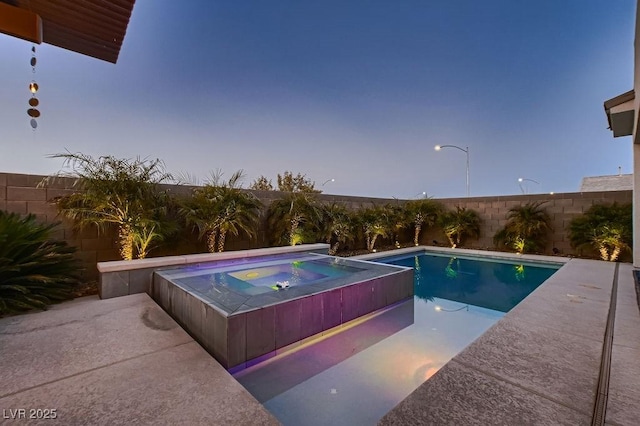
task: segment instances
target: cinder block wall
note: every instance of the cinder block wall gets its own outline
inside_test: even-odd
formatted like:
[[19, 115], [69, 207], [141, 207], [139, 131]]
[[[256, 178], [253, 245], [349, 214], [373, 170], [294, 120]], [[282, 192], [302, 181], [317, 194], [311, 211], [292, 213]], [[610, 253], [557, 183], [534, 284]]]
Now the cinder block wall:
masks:
[[[459, 206], [468, 208], [477, 211], [483, 221], [479, 239], [466, 241], [465, 246], [469, 248], [490, 249], [494, 248], [493, 237], [507, 222], [507, 214], [510, 208], [530, 202], [544, 202], [543, 206], [551, 217], [553, 230], [549, 235], [549, 241], [545, 250], [545, 254], [551, 254], [554, 247], [558, 249], [562, 255], [576, 254], [570, 245], [567, 230], [570, 222], [573, 218], [582, 214], [594, 204], [610, 204], [614, 202], [624, 204], [632, 202], [632, 191], [623, 191], [589, 192], [579, 193], [541, 194], [485, 197], [445, 199], [438, 200], [448, 208], [452, 210]], [[431, 244], [435, 240], [444, 244], [447, 238], [439, 231], [431, 230], [422, 237], [422, 243]]]
[[[119, 259], [114, 234], [98, 235], [96, 229], [86, 229], [80, 232], [74, 231], [71, 223], [59, 216], [55, 208], [49, 201], [58, 196], [73, 193], [73, 179], [58, 179], [44, 187], [39, 185], [46, 176], [20, 174], [0, 173], [0, 209], [23, 214], [33, 213], [43, 222], [61, 222], [56, 232], [56, 237], [67, 241], [78, 249], [78, 256], [84, 266], [84, 277], [88, 280], [97, 278], [96, 262]], [[505, 196], [439, 199], [449, 210], [459, 206], [477, 210], [483, 221], [480, 239], [466, 241], [465, 247], [487, 249], [493, 248], [493, 236], [506, 222], [506, 214], [511, 207], [531, 201], [544, 201], [546, 209], [552, 218], [553, 232], [546, 250], [546, 254], [551, 254], [553, 247], [559, 249], [562, 254], [573, 254], [567, 235], [566, 229], [571, 219], [581, 214], [594, 204], [603, 203], [631, 203], [633, 191], [616, 191], [612, 192], [600, 192]], [[152, 256], [193, 253], [207, 251], [204, 242], [197, 242], [195, 235], [154, 250]], [[326, 203], [337, 202], [354, 209], [373, 204], [394, 203], [398, 200], [390, 199], [319, 194], [319, 199]], [[269, 245], [264, 221], [255, 239], [228, 237], [226, 249], [233, 250], [264, 247]], [[432, 245], [434, 239], [444, 246], [446, 239], [441, 232], [429, 229], [422, 237], [422, 243]], [[281, 195], [275, 191], [251, 191], [267, 206]], [[173, 194], [189, 195], [193, 187], [186, 186], [166, 185]]]

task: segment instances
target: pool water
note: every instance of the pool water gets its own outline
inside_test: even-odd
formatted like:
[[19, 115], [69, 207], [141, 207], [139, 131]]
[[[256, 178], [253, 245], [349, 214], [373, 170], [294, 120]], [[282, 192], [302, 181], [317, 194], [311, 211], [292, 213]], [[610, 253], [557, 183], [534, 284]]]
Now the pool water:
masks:
[[296, 350], [273, 358], [235, 374], [235, 378], [284, 425], [360, 425], [375, 424], [390, 410], [502, 317], [510, 309], [556, 271], [560, 266], [508, 263], [458, 257], [426, 255], [422, 254], [390, 258], [375, 261], [414, 267], [415, 296], [365, 321]]
[[481, 261], [471, 257], [422, 254], [387, 258], [384, 263], [415, 268], [414, 283], [415, 296], [429, 301], [436, 297], [474, 306], [478, 306], [503, 312], [507, 312], [520, 302], [558, 269], [556, 264], [526, 264], [488, 259]]
[[229, 315], [259, 308], [371, 280], [402, 271], [407, 269], [391, 265], [353, 260], [312, 253], [301, 253], [255, 258], [237, 259], [169, 268], [156, 271], [156, 275], [197, 296]]

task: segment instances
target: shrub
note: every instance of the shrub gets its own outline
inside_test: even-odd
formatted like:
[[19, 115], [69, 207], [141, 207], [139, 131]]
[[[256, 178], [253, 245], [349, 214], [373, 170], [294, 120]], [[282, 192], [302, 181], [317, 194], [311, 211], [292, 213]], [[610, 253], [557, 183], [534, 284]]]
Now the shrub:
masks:
[[52, 231], [56, 224], [39, 224], [33, 215], [22, 217], [16, 214], [0, 211], [0, 315], [36, 308], [45, 309], [47, 305], [71, 298], [72, 289], [79, 284], [79, 268], [73, 255], [75, 248], [68, 246], [66, 242], [52, 239]]
[[598, 252], [601, 260], [616, 261], [622, 253], [631, 251], [632, 237], [632, 204], [619, 205], [615, 203], [610, 205], [597, 204], [590, 207], [584, 214], [573, 219], [569, 226], [569, 234], [571, 245], [581, 253], [587, 248]]
[[548, 233], [551, 229], [550, 223], [551, 219], [545, 208], [542, 207], [543, 202], [530, 202], [523, 205], [514, 207], [510, 209], [507, 215], [507, 222], [504, 228], [497, 232], [494, 237], [494, 242], [497, 246], [502, 244], [513, 249], [518, 253], [533, 252], [543, 250], [547, 240]]

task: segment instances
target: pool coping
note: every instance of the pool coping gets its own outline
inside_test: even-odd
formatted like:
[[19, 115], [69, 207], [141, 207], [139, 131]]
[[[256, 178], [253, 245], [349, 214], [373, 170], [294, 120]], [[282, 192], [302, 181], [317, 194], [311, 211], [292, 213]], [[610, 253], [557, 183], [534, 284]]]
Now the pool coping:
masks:
[[204, 253], [176, 256], [170, 256], [123, 261], [125, 260], [102, 262], [97, 262], [97, 268], [99, 273], [98, 294], [101, 299], [106, 299], [141, 293], [151, 294], [151, 286], [155, 269], [191, 264], [196, 264], [234, 259], [302, 252], [326, 254], [331, 245], [323, 243], [309, 244], [232, 251], [217, 253]]
[[[420, 424], [528, 424], [533, 423], [556, 424], [590, 424], [597, 396], [606, 326], [615, 282], [630, 281], [631, 264], [620, 264], [619, 274], [615, 263], [593, 260], [532, 255], [521, 255], [473, 250], [416, 247], [365, 256], [370, 260], [415, 252], [434, 251], [512, 260], [552, 262], [565, 264], [559, 270], [482, 335], [456, 356], [382, 418], [379, 425]], [[618, 372], [628, 371], [636, 380], [640, 374], [640, 363], [620, 365], [630, 358], [628, 354], [616, 355], [616, 342], [619, 354], [631, 349], [614, 334], [614, 365]], [[628, 402], [638, 402], [634, 396], [619, 393], [609, 395], [608, 407], [618, 408], [629, 419], [640, 410]], [[628, 388], [634, 381], [620, 373], [611, 383], [610, 389]], [[620, 412], [607, 412], [607, 421], [613, 424], [622, 417]], [[636, 349], [640, 347], [640, 343], [635, 341]], [[638, 317], [636, 306], [632, 309]], [[636, 393], [640, 386], [636, 381]]]
[[572, 258], [568, 257], [528, 254], [523, 254], [482, 250], [427, 246], [422, 246], [409, 247], [388, 251], [372, 253], [350, 257], [353, 259], [369, 261], [375, 261], [376, 259], [399, 256], [416, 252], [428, 252], [446, 254], [456, 254], [462, 256], [479, 256], [485, 258], [500, 260], [519, 261], [524, 261], [536, 263], [555, 264], [559, 266], [568, 263]]

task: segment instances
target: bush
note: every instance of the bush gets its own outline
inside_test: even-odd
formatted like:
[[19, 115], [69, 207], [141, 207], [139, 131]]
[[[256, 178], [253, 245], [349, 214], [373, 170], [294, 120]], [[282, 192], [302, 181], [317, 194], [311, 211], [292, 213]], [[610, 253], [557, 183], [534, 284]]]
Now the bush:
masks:
[[75, 248], [68, 246], [66, 242], [52, 239], [52, 231], [56, 224], [39, 224], [33, 215], [22, 217], [16, 214], [0, 211], [0, 315], [36, 308], [43, 309], [50, 304], [72, 298], [72, 291], [79, 283], [79, 270], [78, 263], [73, 255]]
[[614, 203], [610, 205], [597, 204], [590, 207], [584, 214], [573, 219], [569, 226], [569, 234], [571, 245], [581, 253], [586, 249], [599, 252], [600, 259], [610, 261], [617, 261], [620, 255], [626, 252], [631, 252], [632, 238], [632, 204], [619, 205]]

